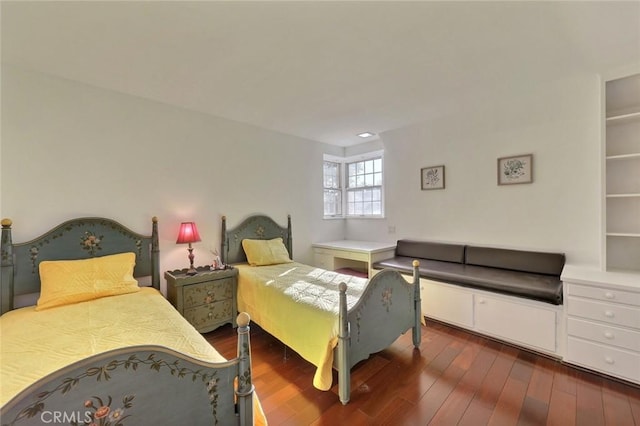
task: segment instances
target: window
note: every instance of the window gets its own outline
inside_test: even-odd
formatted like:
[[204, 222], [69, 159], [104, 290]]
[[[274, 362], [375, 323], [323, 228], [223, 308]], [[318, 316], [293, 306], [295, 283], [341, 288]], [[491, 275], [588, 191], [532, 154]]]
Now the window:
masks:
[[342, 198], [341, 171], [341, 163], [332, 161], [324, 161], [324, 216], [342, 216]]
[[347, 165], [347, 216], [378, 216], [382, 215], [382, 157], [349, 163]]
[[356, 157], [344, 158], [325, 156], [323, 173], [324, 181], [324, 217], [382, 217], [384, 213], [383, 194], [383, 162], [382, 151]]

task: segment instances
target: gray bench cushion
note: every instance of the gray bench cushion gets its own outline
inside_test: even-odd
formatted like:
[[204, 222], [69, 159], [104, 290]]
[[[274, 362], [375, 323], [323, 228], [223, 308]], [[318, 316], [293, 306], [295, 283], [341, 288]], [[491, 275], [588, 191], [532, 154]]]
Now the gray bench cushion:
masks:
[[[419, 258], [415, 256], [397, 256], [373, 264], [374, 269], [392, 268], [407, 274], [413, 274], [412, 261], [417, 258], [420, 262], [419, 271], [421, 277], [448, 283], [537, 300], [556, 305], [562, 304], [562, 282], [559, 275], [553, 275], [491, 267]], [[514, 263], [510, 263], [504, 260], [510, 257], [503, 258], [502, 264], [513, 267]], [[491, 258], [487, 252], [482, 252], [488, 256], [487, 263], [491, 263]], [[548, 272], [552, 269], [540, 269]], [[558, 254], [563, 260], [564, 255]]]
[[411, 257], [419, 259], [427, 259], [451, 262], [463, 263], [465, 255], [465, 246], [456, 244], [409, 240], [398, 240], [396, 248], [396, 256], [405, 257]]
[[465, 264], [483, 266], [542, 274], [560, 276], [565, 262], [565, 256], [561, 253], [551, 253], [528, 251], [523, 251], [488, 247], [466, 246]]

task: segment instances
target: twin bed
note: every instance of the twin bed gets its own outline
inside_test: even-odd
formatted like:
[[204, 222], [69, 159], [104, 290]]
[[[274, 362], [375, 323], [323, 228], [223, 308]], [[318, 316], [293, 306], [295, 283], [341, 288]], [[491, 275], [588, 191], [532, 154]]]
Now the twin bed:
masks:
[[[157, 220], [153, 218], [151, 235], [138, 234], [109, 219], [86, 218], [68, 221], [28, 243], [12, 244], [10, 220], [2, 220], [0, 283], [2, 316], [0, 320], [0, 418], [3, 425], [24, 425], [49, 423], [119, 425], [135, 424], [246, 425], [266, 423], [251, 384], [251, 369], [248, 316], [244, 313], [238, 316], [238, 356], [231, 360], [224, 359], [166, 300], [160, 292], [159, 254]], [[36, 304], [28, 300], [33, 293], [38, 297]], [[18, 308], [13, 301], [31, 306]], [[147, 281], [151, 287], [139, 286]]]
[[402, 334], [411, 329], [415, 348], [419, 347], [421, 335], [421, 321], [418, 261], [413, 264], [413, 282], [409, 283], [396, 271], [385, 269], [369, 280], [309, 266], [292, 261], [292, 232], [290, 216], [286, 227], [280, 226], [272, 219], [261, 214], [249, 217], [233, 228], [227, 229], [226, 217], [222, 218], [222, 259], [224, 264], [232, 264], [239, 269], [238, 292], [238, 310], [248, 312], [253, 321], [317, 367], [313, 382], [314, 386], [323, 391], [332, 387], [332, 369], [338, 370], [339, 400], [345, 405], [350, 399], [350, 370], [358, 362], [389, 346]]
[[226, 218], [222, 220], [222, 262], [239, 268], [238, 297], [238, 357], [226, 361], [160, 294], [158, 223], [153, 217], [151, 235], [138, 234], [110, 219], [86, 218], [67, 221], [34, 240], [18, 244], [12, 243], [10, 220], [3, 220], [0, 250], [0, 418], [3, 425], [24, 425], [50, 423], [115, 425], [138, 424], [201, 424], [238, 425], [267, 424], [252, 385], [249, 318], [317, 367], [313, 386], [324, 391], [331, 388], [334, 368], [338, 373], [340, 402], [347, 404], [350, 393], [350, 370], [355, 364], [390, 345], [398, 336], [412, 329], [414, 346], [419, 347], [421, 318], [418, 265], [414, 265], [413, 283], [408, 283], [397, 271], [385, 270], [369, 280], [326, 271], [292, 261], [291, 221], [283, 228], [267, 216], [255, 215], [227, 231]]

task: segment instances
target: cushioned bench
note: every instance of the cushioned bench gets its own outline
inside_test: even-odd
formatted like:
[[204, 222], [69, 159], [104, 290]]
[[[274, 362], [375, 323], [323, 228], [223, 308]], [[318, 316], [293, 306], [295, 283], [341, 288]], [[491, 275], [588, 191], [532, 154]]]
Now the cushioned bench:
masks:
[[412, 262], [415, 258], [420, 261], [420, 271], [421, 277], [438, 281], [537, 300], [557, 305], [562, 305], [562, 283], [560, 276], [566, 259], [563, 253], [550, 253], [432, 242], [411, 240], [398, 240], [394, 258], [374, 263], [373, 269], [391, 268], [410, 274], [412, 273]]

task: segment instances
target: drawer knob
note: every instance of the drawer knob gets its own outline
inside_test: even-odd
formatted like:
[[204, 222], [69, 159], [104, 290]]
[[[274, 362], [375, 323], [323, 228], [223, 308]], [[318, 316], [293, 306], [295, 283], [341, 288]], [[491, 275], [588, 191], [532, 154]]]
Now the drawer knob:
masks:
[[605, 298], [610, 299], [614, 299], [615, 297], [615, 295], [611, 292], [606, 292], [605, 294]]
[[208, 318], [211, 319], [213, 315], [212, 312], [209, 312], [208, 314]]
[[605, 358], [605, 362], [608, 364], [613, 365], [614, 363], [614, 359], [608, 356], [606, 357]]
[[604, 313], [607, 318], [614, 318], [615, 316], [615, 314], [611, 311], [605, 311], [605, 313]]
[[604, 334], [605, 338], [609, 339], [610, 339], [610, 340], [615, 338], [613, 337], [615, 337], [613, 333], [609, 331], [606, 331]]
[[478, 301], [479, 304], [486, 304], [486, 300], [482, 298], [481, 297]]

